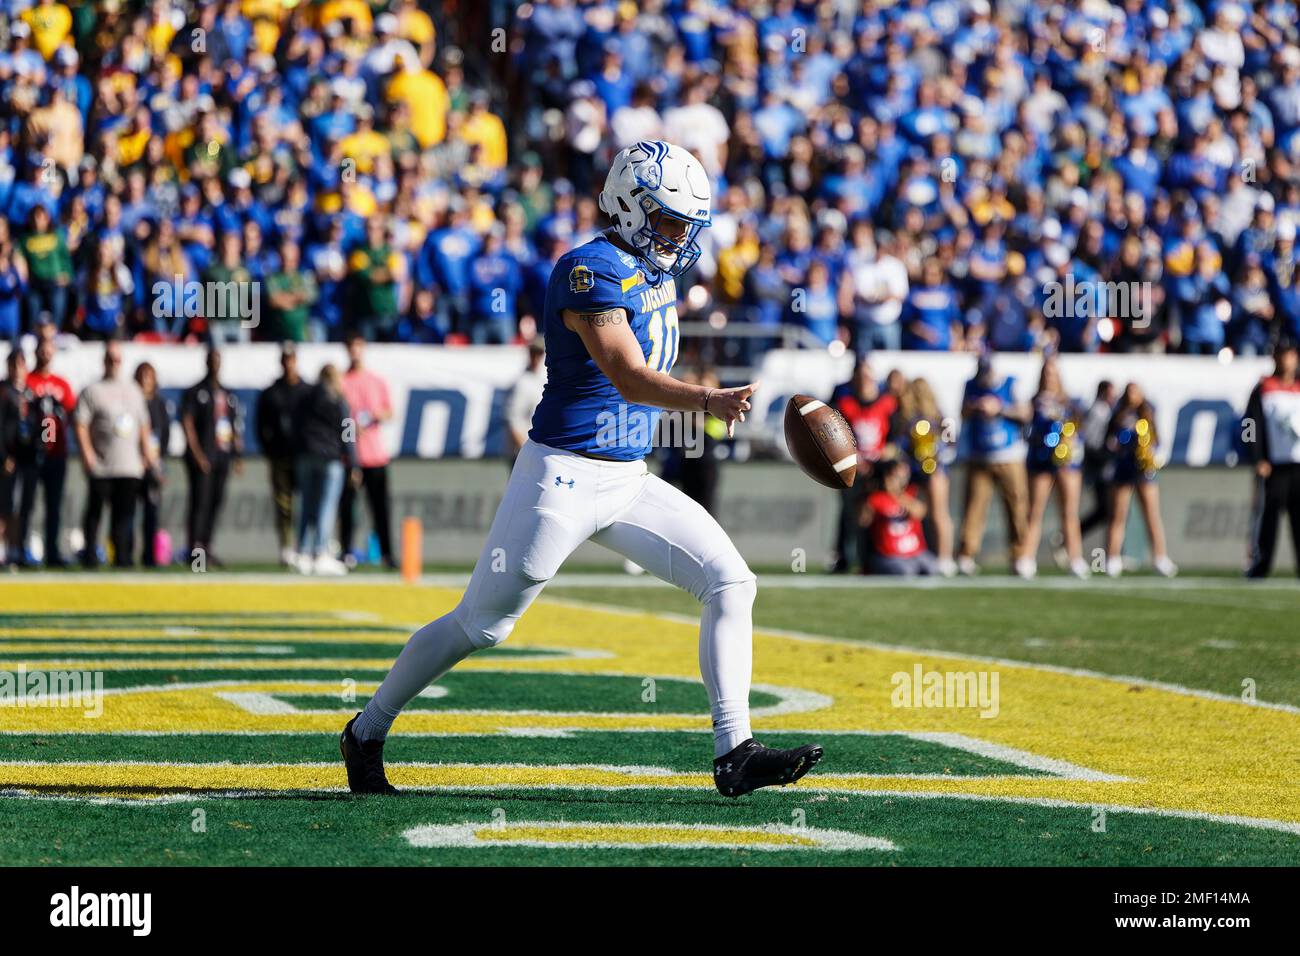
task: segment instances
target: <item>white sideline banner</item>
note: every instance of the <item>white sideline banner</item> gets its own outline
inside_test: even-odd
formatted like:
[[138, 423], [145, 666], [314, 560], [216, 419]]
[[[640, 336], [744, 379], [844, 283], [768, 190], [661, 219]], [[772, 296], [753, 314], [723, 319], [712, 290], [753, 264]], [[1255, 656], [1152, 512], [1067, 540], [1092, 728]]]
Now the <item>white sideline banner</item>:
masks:
[[[503, 453], [505, 401], [526, 363], [526, 349], [520, 346], [451, 347], [426, 345], [372, 344], [367, 348], [367, 365], [388, 379], [395, 415], [384, 427], [385, 438], [393, 455], [424, 458], [493, 456]], [[1139, 382], [1156, 409], [1163, 459], [1178, 465], [1234, 464], [1241, 417], [1251, 389], [1273, 367], [1270, 358], [1235, 359], [1226, 363], [1212, 357], [1129, 355], [1065, 355], [1059, 359], [1065, 386], [1072, 396], [1090, 402], [1101, 379], [1111, 379], [1121, 390], [1128, 381]], [[760, 446], [774, 444], [783, 450], [781, 427], [785, 403], [792, 394], [805, 393], [824, 399], [851, 374], [853, 358], [820, 351], [775, 349], [764, 355], [754, 413], [738, 433]], [[958, 420], [963, 389], [977, 364], [973, 354], [901, 352], [874, 352], [869, 363], [879, 381], [895, 367], [909, 378], [923, 376], [931, 383], [943, 414]], [[247, 415], [245, 438], [250, 454], [257, 451], [252, 418], [258, 393], [279, 377], [279, 345], [257, 343], [223, 347], [222, 381], [243, 400]], [[172, 398], [204, 377], [205, 349], [199, 346], [123, 343], [125, 369], [131, 374], [142, 360], [154, 364], [163, 392]], [[53, 368], [79, 391], [102, 375], [102, 345], [62, 341]], [[993, 358], [997, 372], [1014, 376], [1017, 397], [1029, 399], [1036, 387], [1042, 359], [1032, 354], [1002, 353]], [[347, 354], [342, 344], [299, 344], [299, 367], [305, 379], [315, 381], [327, 361], [346, 368]], [[176, 428], [169, 451], [179, 453], [184, 445]]]

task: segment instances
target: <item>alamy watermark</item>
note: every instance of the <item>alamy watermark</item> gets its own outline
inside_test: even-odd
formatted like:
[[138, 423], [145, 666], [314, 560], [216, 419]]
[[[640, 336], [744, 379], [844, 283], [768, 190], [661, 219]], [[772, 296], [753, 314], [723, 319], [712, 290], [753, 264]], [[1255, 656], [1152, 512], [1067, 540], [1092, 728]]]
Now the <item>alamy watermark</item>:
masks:
[[652, 444], [667, 448], [681, 448], [686, 458], [696, 459], [703, 456], [706, 433], [706, 416], [701, 412], [662, 411], [620, 402], [611, 410], [602, 411], [596, 415], [595, 450], [646, 447]]
[[1130, 328], [1141, 330], [1149, 326], [1153, 314], [1152, 283], [1139, 281], [1123, 282], [1076, 280], [1073, 273], [1066, 273], [1062, 281], [1055, 280], [1044, 283], [1043, 315], [1047, 318], [1079, 318], [1088, 317], [1126, 319]]
[[0, 708], [81, 708], [86, 718], [98, 718], [103, 714], [104, 675], [102, 671], [29, 671], [21, 664], [16, 671], [0, 671]]
[[997, 718], [1000, 709], [999, 692], [999, 673], [995, 671], [925, 671], [918, 662], [911, 672], [901, 671], [892, 674], [890, 682], [894, 689], [891, 695], [892, 706], [899, 708], [978, 708], [980, 718]]
[[171, 282], [159, 280], [152, 287], [153, 300], [152, 313], [155, 318], [205, 318], [210, 321], [237, 319], [242, 327], [252, 329], [260, 326], [261, 285], [259, 281], [207, 281], [187, 280], [177, 273]]

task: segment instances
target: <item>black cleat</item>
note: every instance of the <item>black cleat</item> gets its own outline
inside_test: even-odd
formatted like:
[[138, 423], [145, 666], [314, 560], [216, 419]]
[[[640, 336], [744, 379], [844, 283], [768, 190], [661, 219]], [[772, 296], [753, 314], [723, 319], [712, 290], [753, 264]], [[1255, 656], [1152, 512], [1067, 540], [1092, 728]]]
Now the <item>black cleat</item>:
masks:
[[739, 797], [759, 788], [793, 783], [806, 774], [824, 756], [821, 745], [806, 745], [786, 750], [770, 749], [750, 738], [725, 755], [714, 760], [714, 782], [719, 792], [726, 797]]
[[354, 793], [396, 795], [399, 791], [389, 783], [386, 777], [383, 761], [383, 750], [384, 744], [383, 740], [360, 741], [355, 737], [352, 727], [360, 713], [345, 725], [340, 738], [340, 751], [345, 764], [349, 788]]

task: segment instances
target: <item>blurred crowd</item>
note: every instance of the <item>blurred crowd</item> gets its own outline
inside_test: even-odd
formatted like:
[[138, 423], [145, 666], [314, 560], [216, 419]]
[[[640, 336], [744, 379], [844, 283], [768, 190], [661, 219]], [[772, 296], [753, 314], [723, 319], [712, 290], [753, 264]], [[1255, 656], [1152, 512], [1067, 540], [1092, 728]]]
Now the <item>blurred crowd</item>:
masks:
[[[1296, 235], [1300, 214], [1300, 37], [1294, 0], [820, 0], [592, 0], [446, 7], [414, 0], [97, 0], [71, 6], [52, 0], [0, 0], [0, 211], [0, 336], [11, 339], [46, 323], [88, 338], [338, 340], [355, 331], [369, 339], [450, 343], [530, 340], [547, 274], [557, 255], [603, 228], [593, 199], [614, 150], [639, 139], [665, 138], [695, 151], [715, 181], [715, 210], [703, 257], [683, 284], [688, 317], [779, 332], [795, 326], [804, 345], [870, 349], [1264, 352], [1300, 330]], [[747, 360], [770, 339], [738, 336], [727, 348]]]

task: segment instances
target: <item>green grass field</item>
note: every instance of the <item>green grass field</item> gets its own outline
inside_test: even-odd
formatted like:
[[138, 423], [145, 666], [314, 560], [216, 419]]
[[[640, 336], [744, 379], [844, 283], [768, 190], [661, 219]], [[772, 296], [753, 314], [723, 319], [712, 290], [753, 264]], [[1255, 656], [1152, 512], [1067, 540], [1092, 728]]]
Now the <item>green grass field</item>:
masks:
[[[817, 737], [827, 757], [801, 784], [728, 801], [711, 789], [707, 703], [695, 665], [696, 607], [690, 597], [636, 578], [566, 576], [554, 583], [504, 647], [476, 655], [415, 702], [396, 726], [388, 748], [390, 776], [406, 793], [396, 800], [347, 795], [337, 754], [337, 730], [365, 701], [412, 627], [455, 604], [452, 586], [407, 586], [369, 577], [338, 584], [225, 576], [114, 579], [50, 577], [0, 583], [0, 675], [56, 671], [99, 673], [104, 691], [96, 714], [84, 705], [0, 707], [0, 857], [6, 864], [267, 865], [1300, 865], [1300, 646], [1296, 640], [1300, 590], [1281, 583], [1254, 589], [1231, 579], [1017, 583], [1003, 578], [907, 587], [822, 578], [764, 578], [755, 612], [755, 729], [759, 740], [785, 746]], [[996, 677], [994, 707], [944, 699], [899, 703], [899, 679], [924, 672]]]

